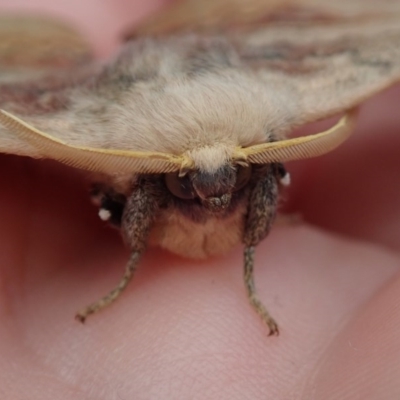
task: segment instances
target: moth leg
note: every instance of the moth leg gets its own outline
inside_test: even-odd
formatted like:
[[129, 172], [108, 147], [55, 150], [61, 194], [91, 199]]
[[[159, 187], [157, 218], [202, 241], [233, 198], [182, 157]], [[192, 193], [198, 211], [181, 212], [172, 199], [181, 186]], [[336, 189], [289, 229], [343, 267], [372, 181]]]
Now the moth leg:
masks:
[[152, 181], [144, 181], [136, 184], [131, 195], [127, 198], [121, 221], [121, 227], [124, 238], [130, 246], [132, 251], [123, 276], [117, 286], [106, 295], [98, 301], [91, 304], [76, 314], [76, 319], [83, 323], [89, 315], [96, 313], [114, 302], [122, 293], [126, 288], [136, 272], [139, 261], [143, 252], [144, 252], [151, 225], [159, 208], [159, 200], [156, 188]]
[[128, 285], [132, 278], [137, 268], [138, 263], [141, 255], [139, 252], [132, 252], [129, 260], [125, 268], [125, 272], [122, 278], [116, 287], [110, 292], [106, 296], [102, 297], [99, 301], [93, 303], [83, 309], [76, 314], [76, 319], [81, 322], [84, 323], [88, 316], [97, 312], [111, 304], [117, 299]]
[[254, 282], [254, 258], [255, 246], [268, 235], [276, 215], [279, 191], [278, 186], [279, 177], [276, 172], [276, 167], [274, 164], [263, 168], [254, 175], [255, 182], [256, 182], [250, 195], [248, 212], [246, 221], [243, 241], [245, 245], [244, 256], [244, 279], [249, 301], [253, 307], [267, 325], [270, 331], [269, 335], [279, 335], [278, 325], [258, 298]]

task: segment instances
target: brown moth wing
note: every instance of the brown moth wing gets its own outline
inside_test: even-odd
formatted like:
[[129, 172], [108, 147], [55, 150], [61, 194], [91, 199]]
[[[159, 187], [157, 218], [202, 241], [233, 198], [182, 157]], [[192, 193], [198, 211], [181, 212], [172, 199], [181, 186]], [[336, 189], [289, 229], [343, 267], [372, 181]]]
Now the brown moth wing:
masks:
[[400, 13], [394, 13], [384, 18], [367, 18], [358, 20], [350, 18], [340, 19], [331, 24], [319, 23], [278, 26], [262, 28], [236, 36], [241, 58], [252, 68], [266, 86], [266, 90], [279, 90], [278, 84], [293, 89], [293, 107], [298, 109], [295, 124], [299, 124], [330, 116], [355, 106], [380, 91], [400, 81]]
[[282, 121], [289, 127], [335, 114], [358, 104], [367, 98], [400, 80], [400, 2], [391, 0], [376, 1], [352, 0], [325, 1], [321, 0], [282, 1], [268, 0], [205, 0], [201, 2], [194, 0], [178, 0], [162, 13], [155, 15], [135, 28], [126, 36], [171, 34], [184, 31], [225, 34], [235, 45], [243, 61], [255, 71], [266, 91], [287, 93], [287, 121]]
[[250, 30], [267, 25], [274, 26], [305, 25], [316, 24], [321, 25], [334, 25], [339, 22], [347, 22], [352, 25], [356, 22], [370, 20], [374, 21], [392, 16], [398, 15], [400, 11], [400, 4], [395, 0], [339, 0], [335, 1], [319, 0], [204, 0], [175, 0], [159, 12], [153, 15], [126, 32], [125, 37], [129, 39], [134, 37], [146, 35], [161, 35], [186, 32], [220, 33], [236, 31]]
[[149, 17], [131, 30], [126, 31], [125, 38], [129, 39], [145, 35], [162, 35], [179, 32], [198, 32], [213, 33], [223, 31], [234, 26], [238, 26], [253, 25], [260, 17], [260, 10], [264, 16], [272, 12], [282, 4], [287, 4], [289, 1], [277, 0], [204, 0], [200, 1], [196, 0], [175, 0], [158, 13]]
[[[50, 115], [63, 109], [67, 106], [63, 90], [86, 79], [93, 69], [90, 65], [92, 60], [92, 53], [90, 45], [86, 42], [82, 36], [68, 26], [50, 19], [28, 16], [7, 15], [0, 17], [0, 107], [21, 115], [38, 114], [46, 114]], [[26, 142], [22, 141], [2, 127], [0, 127], [0, 151], [7, 153], [35, 156], [37, 151]]]
[[52, 71], [67, 71], [80, 65], [85, 64], [92, 59], [90, 46], [77, 32], [63, 24], [45, 18], [10, 15], [8, 16], [0, 16], [0, 83], [16, 83], [29, 80], [36, 80]]
[[0, 53], [1, 67], [46, 69], [55, 67], [62, 68], [74, 66], [88, 61], [91, 57], [91, 51], [89, 46], [79, 34], [69, 27], [45, 18], [16, 16], [0, 16]]
[[[268, 141], [270, 136], [278, 139], [297, 125], [331, 115], [349, 108], [396, 81], [400, 77], [399, 42], [400, 38], [399, 5], [389, 1], [367, 2], [362, 8], [360, 0], [341, 0], [332, 5], [314, 0], [281, 3], [256, 0], [246, 2], [219, 0], [215, 2], [202, 2], [202, 12], [210, 12], [202, 20], [195, 11], [187, 22], [176, 10], [171, 13], [180, 17], [173, 24], [180, 34], [153, 39], [143, 38], [127, 43], [117, 57], [104, 66], [94, 65], [75, 67], [72, 75], [66, 70], [48, 75], [42, 79], [3, 84], [0, 88], [0, 107], [15, 115], [34, 127], [72, 146], [162, 153], [180, 155], [188, 151], [196, 163], [205, 162], [210, 169], [231, 156], [233, 146], [247, 147]], [[40, 157], [30, 144], [23, 144], [3, 126], [0, 130], [0, 151]], [[206, 27], [212, 34], [186, 35], [182, 31], [202, 29], [208, 15], [214, 23]], [[198, 156], [191, 150], [212, 148], [219, 154], [208, 152], [206, 158]], [[182, 1], [176, 5], [191, 12], [194, 3]]]

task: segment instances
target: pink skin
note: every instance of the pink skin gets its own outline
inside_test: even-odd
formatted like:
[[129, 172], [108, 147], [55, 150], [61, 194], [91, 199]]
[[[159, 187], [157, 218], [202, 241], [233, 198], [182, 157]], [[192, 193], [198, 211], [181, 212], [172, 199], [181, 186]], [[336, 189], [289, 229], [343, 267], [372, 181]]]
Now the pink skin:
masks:
[[[257, 249], [256, 282], [261, 297], [280, 324], [281, 337], [268, 337], [266, 328], [248, 304], [242, 280], [242, 250], [240, 246], [224, 257], [198, 262], [182, 259], [156, 249], [148, 252], [134, 281], [118, 303], [81, 325], [72, 318], [78, 309], [107, 292], [120, 277], [127, 255], [117, 232], [105, 227], [88, 201], [87, 183], [78, 172], [51, 162], [41, 162], [10, 156], [1, 156], [0, 237], [0, 391], [2, 399], [211, 399], [299, 399], [310, 400], [397, 399], [400, 395], [400, 297], [399, 261], [400, 235], [400, 188], [398, 184], [400, 139], [399, 88], [393, 88], [367, 103], [363, 108], [357, 132], [340, 150], [321, 158], [289, 165], [293, 184], [287, 195], [287, 208], [302, 213], [307, 222], [298, 226], [278, 226]], [[107, 54], [117, 45], [117, 33], [130, 21], [136, 20], [157, 7], [163, 0], [107, 1], [0, 0], [0, 9], [47, 10], [75, 21], [92, 40], [99, 54]]]

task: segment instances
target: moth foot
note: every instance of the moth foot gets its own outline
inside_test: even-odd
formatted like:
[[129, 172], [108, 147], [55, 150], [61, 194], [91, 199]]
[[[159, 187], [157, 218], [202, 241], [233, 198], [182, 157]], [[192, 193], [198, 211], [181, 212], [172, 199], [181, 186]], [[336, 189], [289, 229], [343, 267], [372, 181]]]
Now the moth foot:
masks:
[[75, 320], [84, 324], [90, 315], [95, 313], [100, 310], [103, 306], [100, 302], [96, 302], [86, 307], [80, 311], [75, 315]]
[[255, 292], [253, 292], [249, 294], [249, 299], [251, 304], [254, 308], [257, 313], [261, 318], [263, 322], [267, 325], [269, 329], [269, 333], [268, 336], [278, 336], [279, 334], [279, 328], [277, 322], [271, 316], [264, 305], [262, 303], [258, 298]]
[[279, 329], [278, 325], [275, 320], [270, 317], [269, 318], [267, 321], [265, 321], [269, 329], [269, 333], [268, 336], [279, 336]]
[[259, 299], [254, 296], [251, 297], [254, 297], [250, 299], [251, 303], [258, 314], [261, 318], [264, 323], [268, 326], [269, 332], [268, 336], [279, 336], [279, 328], [277, 322], [271, 317], [269, 313], [265, 307], [260, 301]]
[[78, 313], [75, 316], [75, 320], [77, 320], [77, 321], [82, 323], [83, 324], [85, 323], [87, 315], [86, 317], [84, 314]]

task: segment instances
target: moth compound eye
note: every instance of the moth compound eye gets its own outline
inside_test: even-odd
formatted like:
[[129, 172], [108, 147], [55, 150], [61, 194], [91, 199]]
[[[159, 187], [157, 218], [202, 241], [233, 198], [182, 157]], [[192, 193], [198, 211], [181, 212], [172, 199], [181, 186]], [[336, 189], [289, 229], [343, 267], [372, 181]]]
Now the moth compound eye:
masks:
[[165, 174], [165, 182], [168, 189], [173, 195], [181, 199], [192, 199], [196, 197], [195, 191], [191, 181], [188, 174], [182, 177], [177, 174], [173, 173], [174, 174]]
[[251, 174], [252, 170], [251, 165], [247, 166], [248, 167], [240, 166], [241, 165], [237, 166], [237, 174], [236, 183], [234, 188], [235, 192], [241, 189], [248, 183], [251, 177]]

